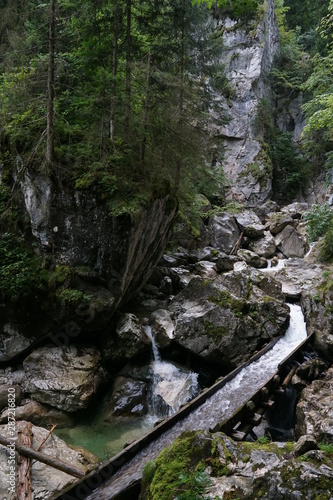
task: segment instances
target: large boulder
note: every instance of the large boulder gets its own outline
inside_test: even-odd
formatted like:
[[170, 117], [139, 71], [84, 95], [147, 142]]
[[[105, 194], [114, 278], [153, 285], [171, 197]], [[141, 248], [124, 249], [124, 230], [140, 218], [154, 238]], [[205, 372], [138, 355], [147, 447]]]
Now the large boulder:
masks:
[[282, 231], [287, 225], [291, 225], [293, 223], [293, 219], [289, 213], [279, 212], [273, 212], [268, 215], [268, 220], [269, 228], [270, 232], [274, 235], [276, 235]]
[[239, 251], [238, 249], [237, 255], [248, 264], [253, 267], [258, 268], [266, 268], [267, 266], [267, 260], [264, 258], [259, 256], [255, 253], [249, 250], [244, 249], [240, 249]]
[[290, 258], [303, 258], [308, 250], [310, 246], [308, 244], [296, 230], [296, 229], [289, 225], [288, 224], [275, 238], [275, 244], [278, 249], [285, 257]]
[[151, 314], [150, 318], [152, 329], [154, 333], [154, 337], [159, 347], [166, 347], [170, 344], [174, 337], [175, 325], [171, 315], [169, 311], [164, 309], [158, 309]]
[[318, 283], [314, 281], [311, 292], [306, 293], [302, 298], [302, 305], [306, 318], [308, 334], [314, 333], [315, 341], [315, 346], [318, 351], [323, 356], [330, 362], [333, 363], [333, 295], [332, 291], [328, 291], [325, 293], [318, 288], [318, 292], [315, 287]]
[[78, 345], [71, 345], [67, 347], [40, 348], [31, 353], [23, 362], [24, 369], [26, 377], [23, 383], [25, 393], [30, 394], [32, 399], [44, 403], [62, 410], [72, 412], [87, 407], [94, 396], [101, 383], [106, 381], [107, 375], [101, 364], [101, 354], [96, 348]]
[[186, 290], [182, 291], [172, 302], [171, 308], [174, 313], [176, 326], [174, 340], [190, 351], [200, 356], [206, 361], [212, 362], [229, 369], [233, 368], [240, 364], [247, 359], [266, 342], [285, 332], [289, 321], [289, 308], [284, 302], [284, 297], [281, 291], [281, 285], [268, 276], [264, 276], [258, 271], [246, 269], [240, 272], [230, 272], [213, 281], [198, 279], [193, 279]]
[[211, 218], [209, 222], [209, 226], [211, 241], [211, 246], [228, 254], [230, 253], [237, 242], [240, 236], [240, 230], [234, 217], [226, 212], [220, 215], [215, 215]]
[[265, 231], [264, 236], [255, 240], [251, 241], [249, 245], [249, 249], [254, 252], [258, 255], [266, 258], [270, 258], [275, 254], [276, 250], [276, 246], [274, 238], [269, 231]]
[[252, 238], [258, 238], [263, 236], [265, 230], [265, 226], [261, 222], [258, 216], [257, 216], [254, 211], [246, 210], [234, 216], [236, 220], [238, 225], [245, 236]]
[[[16, 421], [24, 420], [32, 423], [37, 426], [47, 427], [51, 423], [56, 424], [58, 429], [64, 427], [69, 427], [73, 426], [73, 420], [71, 414], [42, 404], [36, 401], [30, 400], [24, 400], [21, 405], [16, 406], [15, 411], [15, 417]], [[8, 422], [9, 411], [7, 409], [1, 414], [0, 421], [3, 424]]]
[[296, 412], [296, 433], [298, 437], [306, 434], [310, 434], [315, 437], [318, 442], [333, 443], [333, 367], [330, 367], [321, 380], [315, 380], [307, 387], [303, 389], [300, 400], [297, 405]]

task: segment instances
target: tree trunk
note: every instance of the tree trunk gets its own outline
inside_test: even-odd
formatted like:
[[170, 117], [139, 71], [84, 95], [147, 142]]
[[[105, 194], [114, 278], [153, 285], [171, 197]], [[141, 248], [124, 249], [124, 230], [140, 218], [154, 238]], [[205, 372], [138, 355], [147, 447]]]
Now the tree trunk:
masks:
[[54, 159], [54, 98], [55, 94], [54, 81], [54, 66], [55, 44], [55, 10], [56, 0], [50, 0], [50, 7], [49, 30], [49, 55], [48, 64], [47, 105], [47, 142], [46, 159], [48, 166], [52, 166]]
[[184, 93], [184, 77], [185, 55], [185, 13], [184, 0], [183, 2], [183, 8], [181, 30], [181, 43], [180, 66], [180, 83], [179, 106], [179, 113], [178, 136], [178, 154], [176, 166], [175, 187], [176, 195], [179, 189], [181, 173], [182, 164], [183, 124]]
[[118, 9], [117, 0], [115, 0], [113, 12], [114, 19], [113, 28], [113, 50], [112, 65], [113, 87], [113, 93], [111, 97], [110, 122], [110, 139], [113, 141], [115, 137], [115, 114], [117, 90], [116, 79], [117, 73], [118, 51]]
[[126, 70], [125, 93], [125, 134], [127, 141], [129, 138], [129, 131], [130, 121], [131, 105], [130, 101], [131, 97], [131, 65], [130, 67], [131, 59], [131, 12], [132, 0], [127, 0], [126, 5], [127, 28], [126, 43]]
[[141, 152], [141, 161], [142, 167], [144, 166], [145, 150], [146, 148], [147, 136], [148, 120], [149, 102], [150, 83], [151, 67], [151, 53], [150, 50], [148, 54], [147, 71], [146, 91], [144, 111], [143, 132], [143, 136]]

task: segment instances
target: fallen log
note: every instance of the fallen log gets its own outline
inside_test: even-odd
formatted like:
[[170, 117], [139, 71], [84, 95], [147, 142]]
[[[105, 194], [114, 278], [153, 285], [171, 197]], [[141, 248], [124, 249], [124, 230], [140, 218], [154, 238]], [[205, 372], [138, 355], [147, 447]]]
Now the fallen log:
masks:
[[[43, 453], [35, 451], [33, 449], [15, 442], [15, 450], [22, 455], [41, 462], [49, 466], [62, 471], [68, 474], [78, 478], [83, 478], [86, 474], [84, 471], [70, 465], [57, 459]], [[13, 445], [13, 441], [1, 435], [0, 436], [0, 445], [6, 446]]]

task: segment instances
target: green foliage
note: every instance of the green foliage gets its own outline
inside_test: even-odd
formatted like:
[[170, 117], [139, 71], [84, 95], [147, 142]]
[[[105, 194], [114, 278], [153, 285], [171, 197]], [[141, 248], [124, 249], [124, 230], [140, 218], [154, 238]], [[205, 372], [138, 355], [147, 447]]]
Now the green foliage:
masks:
[[269, 437], [265, 436], [260, 436], [262, 437], [258, 437], [257, 442], [260, 444], [266, 444], [270, 443], [270, 441]]
[[58, 289], [57, 296], [59, 300], [62, 305], [67, 305], [74, 306], [80, 304], [88, 303], [91, 300], [92, 296], [87, 294], [86, 294], [80, 290], [71, 288], [64, 288], [59, 290]]
[[291, 199], [301, 191], [306, 186], [308, 181], [311, 177], [313, 168], [311, 164], [304, 156], [301, 151], [296, 149], [296, 145], [292, 141], [292, 134], [282, 132], [275, 128], [274, 134], [270, 141], [270, 154], [273, 166], [273, 185], [275, 192], [283, 194], [284, 199]]
[[333, 224], [331, 219], [331, 224], [328, 230], [325, 234], [322, 244], [319, 257], [322, 261], [327, 262], [332, 262], [333, 260]]
[[[77, 189], [92, 191], [109, 205], [111, 215], [136, 214], [160, 193], [178, 193], [185, 211], [200, 189], [208, 193], [216, 191], [219, 180], [211, 167], [213, 154], [216, 162], [222, 156], [214, 145], [216, 140], [208, 134], [209, 110], [212, 105], [210, 90], [212, 86], [226, 95], [232, 93], [217, 55], [218, 42], [214, 34], [214, 25], [205, 6], [192, 6], [191, 0], [169, 0], [165, 2], [131, 1], [131, 35], [127, 37], [127, 4], [110, 0], [103, 2], [85, 1], [79, 8], [72, 0], [57, 0], [55, 72], [55, 160], [57, 172]], [[34, 0], [22, 4], [16, 0], [0, 7], [0, 32], [2, 43], [0, 51], [0, 142], [6, 155], [6, 163], [12, 165], [18, 154], [25, 167], [39, 169], [45, 166], [45, 143], [48, 51], [48, 4], [39, 4]], [[226, 112], [216, 113], [224, 120]], [[150, 52], [152, 63], [148, 66]]]
[[324, 235], [331, 227], [333, 219], [333, 211], [332, 207], [325, 203], [321, 205], [313, 205], [309, 211], [305, 215], [303, 219], [305, 222], [307, 231], [310, 241], [316, 241], [320, 237]]
[[[235, 19], [248, 20], [257, 16], [258, 6], [262, 4], [262, 0], [218, 0], [216, 3], [221, 12], [222, 15], [228, 15]], [[193, 3], [208, 3], [209, 7], [211, 7], [215, 4], [215, 0], [193, 0]]]
[[23, 299], [33, 299], [45, 290], [45, 285], [41, 276], [39, 265], [39, 261], [23, 241], [23, 239], [12, 233], [5, 233], [1, 236], [0, 243], [0, 294], [2, 298], [13, 302], [17, 302]]
[[326, 453], [331, 454], [333, 455], [333, 444], [321, 443], [319, 443], [319, 445], [320, 449]]

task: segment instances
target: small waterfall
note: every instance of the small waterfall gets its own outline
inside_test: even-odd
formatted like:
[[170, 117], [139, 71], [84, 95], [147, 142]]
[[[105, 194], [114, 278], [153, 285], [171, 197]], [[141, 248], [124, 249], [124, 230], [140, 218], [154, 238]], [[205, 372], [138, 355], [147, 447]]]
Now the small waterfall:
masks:
[[159, 351], [150, 326], [146, 326], [146, 333], [152, 344], [152, 349], [154, 360], [151, 366], [151, 371], [152, 381], [149, 402], [149, 412], [153, 417], [164, 418], [169, 416], [178, 411], [181, 406], [199, 394], [198, 374], [177, 366], [173, 363], [161, 360], [161, 356]]
[[161, 359], [159, 351], [155, 340], [152, 334], [152, 330], [150, 325], [146, 325], [145, 328], [145, 332], [147, 336], [151, 341], [154, 360], [156, 362], [162, 361], [161, 360]]

